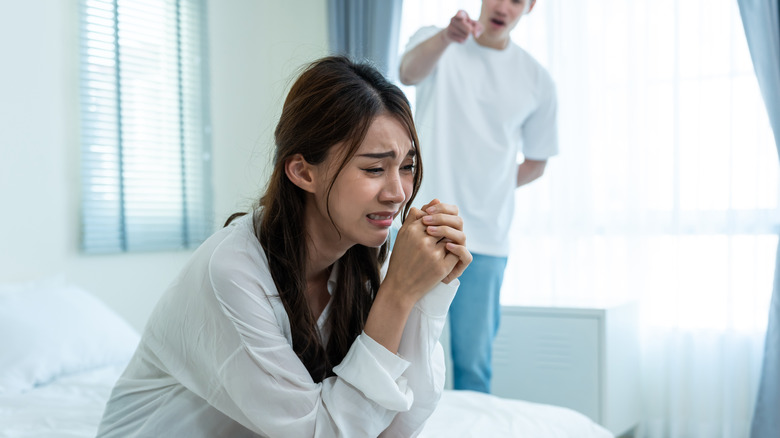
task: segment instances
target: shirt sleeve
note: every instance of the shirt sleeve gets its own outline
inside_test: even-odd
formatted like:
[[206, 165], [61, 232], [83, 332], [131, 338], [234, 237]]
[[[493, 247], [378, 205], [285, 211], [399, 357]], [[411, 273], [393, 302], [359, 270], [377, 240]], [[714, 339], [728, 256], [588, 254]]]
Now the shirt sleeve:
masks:
[[421, 43], [432, 37], [442, 29], [435, 26], [427, 26], [419, 29], [411, 36], [405, 48], [404, 53], [408, 52]]
[[541, 69], [537, 81], [536, 88], [539, 94], [539, 104], [530, 116], [524, 122], [522, 127], [523, 137], [523, 155], [527, 158], [534, 160], [545, 160], [558, 154], [557, 104], [557, 95], [555, 85], [549, 74]]
[[398, 354], [411, 363], [403, 375], [407, 380], [407, 384], [414, 392], [414, 399], [411, 409], [397, 414], [390, 425], [380, 436], [384, 438], [391, 437], [413, 437], [419, 434], [440, 400], [444, 386], [445, 374], [445, 367], [443, 349], [439, 341], [450, 305], [459, 286], [459, 280], [456, 279], [448, 284], [440, 283], [419, 300], [411, 312], [403, 333]]
[[381, 436], [386, 437], [413, 437], [419, 434], [440, 400], [444, 386], [445, 372], [443, 349], [439, 341], [445, 322], [449, 306], [459, 285], [457, 278], [449, 284], [440, 283], [418, 302], [411, 313], [403, 334], [398, 354], [409, 360], [411, 366], [403, 373], [414, 392], [414, 401], [410, 410], [396, 414], [391, 424]]
[[[377, 436], [388, 427], [397, 413], [409, 410], [414, 397], [406, 373], [410, 362], [384, 349], [364, 334], [358, 337], [341, 363], [333, 369], [337, 375], [315, 384], [289, 343], [269, 300], [280, 299], [274, 293], [266, 294], [256, 277], [233, 262], [223, 261], [210, 267], [211, 282], [222, 312], [236, 332], [236, 346], [228, 357], [205, 358], [216, 361], [217, 373], [210, 392], [206, 396], [210, 404], [254, 432], [267, 436], [321, 437], [358, 437]], [[218, 335], [212, 342], [230, 342], [230, 335], [220, 340]]]

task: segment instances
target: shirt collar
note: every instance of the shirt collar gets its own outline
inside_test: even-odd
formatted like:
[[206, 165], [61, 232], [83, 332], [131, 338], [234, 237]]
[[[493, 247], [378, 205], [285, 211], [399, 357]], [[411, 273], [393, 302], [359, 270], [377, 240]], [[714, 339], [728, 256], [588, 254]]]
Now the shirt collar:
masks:
[[332, 296], [335, 289], [338, 278], [339, 262], [340, 261], [336, 261], [332, 266], [331, 270], [330, 275], [327, 281], [327, 289], [328, 293]]

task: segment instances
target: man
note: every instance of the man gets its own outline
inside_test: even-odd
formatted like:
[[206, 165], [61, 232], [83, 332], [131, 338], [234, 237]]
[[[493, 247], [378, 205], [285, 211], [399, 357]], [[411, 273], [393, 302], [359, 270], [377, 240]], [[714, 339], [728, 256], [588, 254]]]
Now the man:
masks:
[[[400, 79], [406, 85], [417, 85], [416, 120], [422, 146], [425, 175], [419, 199], [437, 198], [460, 206], [465, 229], [468, 233], [467, 245], [474, 260], [461, 277], [461, 286], [450, 309], [450, 322], [454, 388], [490, 392], [492, 344], [499, 325], [500, 306], [499, 293], [510, 248], [508, 236], [514, 210], [514, 189], [537, 179], [543, 174], [547, 159], [558, 153], [555, 86], [548, 72], [529, 54], [510, 40], [510, 32], [523, 16], [533, 9], [536, 0], [483, 0], [479, 20], [473, 20], [463, 11], [458, 11], [445, 29], [430, 27], [420, 29], [411, 39], [401, 60]], [[525, 161], [517, 163], [518, 152], [522, 152]]]

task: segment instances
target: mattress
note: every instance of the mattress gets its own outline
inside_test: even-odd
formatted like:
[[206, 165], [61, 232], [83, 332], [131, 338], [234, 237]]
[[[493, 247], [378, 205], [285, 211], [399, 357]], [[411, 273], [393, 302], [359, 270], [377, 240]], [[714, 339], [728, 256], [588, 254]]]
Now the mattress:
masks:
[[[441, 402], [421, 434], [420, 438], [495, 437], [573, 438], [612, 438], [610, 433], [580, 413], [565, 408], [510, 399], [469, 391], [448, 391], [444, 392]], [[20, 394], [0, 395], [0, 438], [83, 438], [95, 436], [105, 402], [113, 385], [124, 367], [113, 365], [61, 377], [51, 382]]]

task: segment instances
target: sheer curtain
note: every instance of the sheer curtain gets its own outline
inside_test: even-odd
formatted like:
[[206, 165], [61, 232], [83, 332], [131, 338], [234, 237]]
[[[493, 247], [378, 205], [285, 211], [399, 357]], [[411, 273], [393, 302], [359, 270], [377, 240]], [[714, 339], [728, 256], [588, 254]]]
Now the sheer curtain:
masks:
[[[502, 293], [503, 304], [586, 303], [637, 298], [641, 306], [643, 413], [642, 435], [652, 437], [747, 437], [759, 374], [780, 219], [777, 152], [751, 63], [736, 0], [579, 0], [540, 0], [530, 15], [522, 18], [512, 37], [549, 69], [558, 86], [561, 155], [552, 159], [543, 178], [518, 190], [513, 244]], [[445, 25], [459, 7], [477, 17], [481, 1], [405, 0], [401, 30], [401, 49], [419, 25]]]

